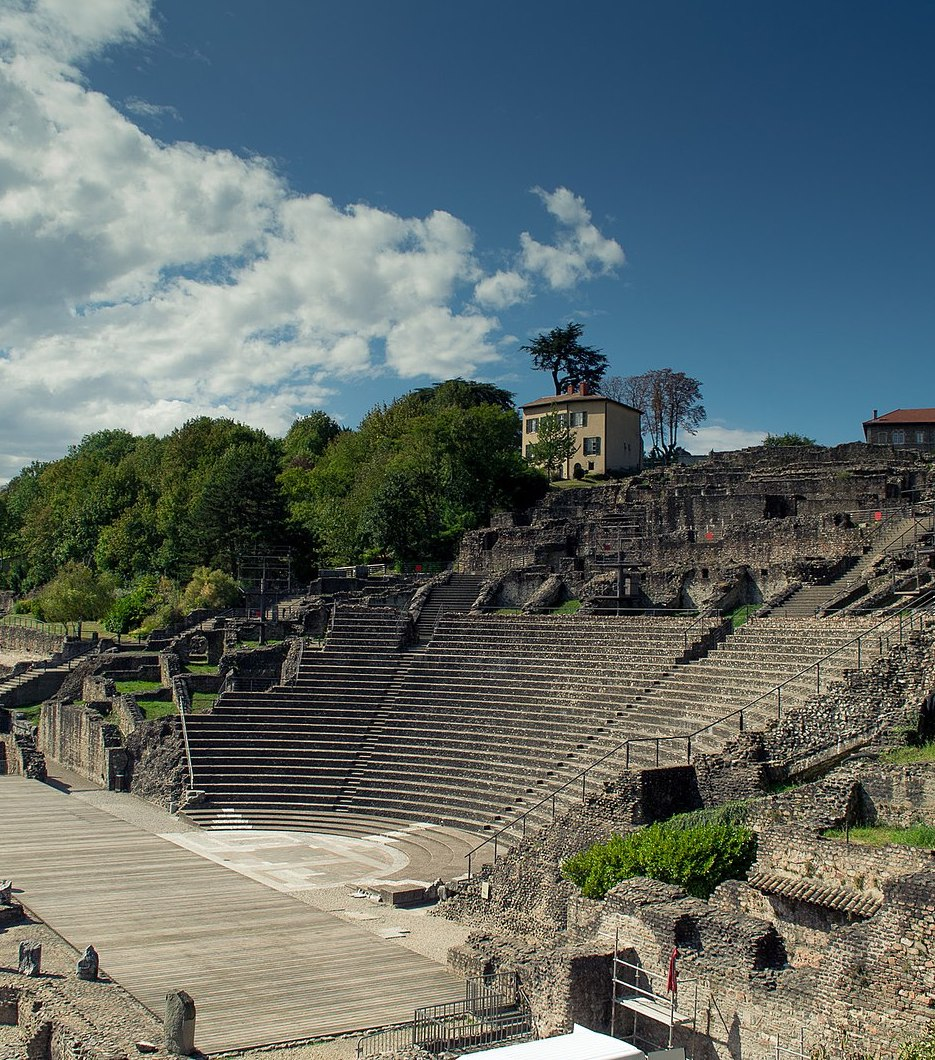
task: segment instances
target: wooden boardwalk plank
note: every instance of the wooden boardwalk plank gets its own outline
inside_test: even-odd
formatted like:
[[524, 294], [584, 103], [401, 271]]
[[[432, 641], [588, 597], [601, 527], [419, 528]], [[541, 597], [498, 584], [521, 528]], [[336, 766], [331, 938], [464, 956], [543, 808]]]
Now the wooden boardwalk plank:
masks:
[[167, 990], [185, 989], [197, 1005], [197, 1044], [205, 1053], [356, 1030], [411, 1018], [414, 1007], [462, 998], [464, 986], [440, 965], [405, 948], [262, 885], [41, 783], [0, 775], [0, 875], [11, 878], [22, 902], [79, 950], [93, 942], [108, 974], [159, 1016]]

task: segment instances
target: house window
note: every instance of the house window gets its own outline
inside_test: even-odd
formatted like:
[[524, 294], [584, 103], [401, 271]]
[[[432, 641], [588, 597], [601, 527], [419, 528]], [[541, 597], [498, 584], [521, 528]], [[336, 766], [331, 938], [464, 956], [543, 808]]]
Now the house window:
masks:
[[557, 413], [556, 416], [557, 425], [559, 429], [565, 429], [568, 425], [568, 415], [565, 413]]
[[916, 444], [921, 445], [925, 443], [925, 434], [924, 430], [917, 430], [915, 434], [915, 438]]
[[594, 437], [585, 437], [583, 441], [583, 452], [585, 456], [594, 455], [599, 455], [601, 452], [601, 439], [599, 435]]
[[526, 420], [526, 433], [538, 433], [539, 419], [535, 417], [531, 417]]
[[892, 436], [892, 443], [895, 445], [900, 445], [905, 444], [905, 430], [894, 430]]
[[533, 447], [531, 444], [527, 444], [525, 451], [525, 455], [526, 459], [533, 459]]
[[571, 427], [583, 427], [587, 426], [587, 412], [581, 411], [583, 412], [574, 412], [570, 413], [569, 420]]

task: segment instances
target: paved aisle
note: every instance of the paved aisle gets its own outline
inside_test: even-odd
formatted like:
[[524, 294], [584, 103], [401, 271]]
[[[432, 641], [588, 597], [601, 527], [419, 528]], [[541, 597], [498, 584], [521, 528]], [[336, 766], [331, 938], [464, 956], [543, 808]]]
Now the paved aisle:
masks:
[[172, 988], [188, 990], [197, 1005], [196, 1044], [207, 1052], [349, 1031], [411, 1018], [414, 1006], [463, 998], [463, 986], [439, 964], [251, 880], [43, 784], [18, 777], [0, 776], [0, 876], [13, 879], [15, 892], [25, 905], [81, 951], [90, 942], [100, 951], [103, 970], [161, 1017], [165, 993]]

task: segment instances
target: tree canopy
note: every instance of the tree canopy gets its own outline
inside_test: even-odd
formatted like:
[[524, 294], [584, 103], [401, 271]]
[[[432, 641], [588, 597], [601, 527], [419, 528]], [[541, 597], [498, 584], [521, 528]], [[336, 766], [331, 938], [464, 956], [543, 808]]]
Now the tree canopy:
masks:
[[553, 407], [547, 414], [538, 418], [537, 441], [526, 446], [526, 458], [534, 465], [544, 468], [549, 478], [555, 478], [565, 462], [576, 454], [578, 447], [575, 435], [569, 424], [567, 415], [559, 415]]
[[583, 325], [571, 321], [566, 327], [557, 327], [546, 333], [540, 333], [531, 344], [522, 346], [522, 350], [530, 353], [535, 369], [551, 373], [556, 395], [560, 394], [569, 386], [577, 387], [584, 382], [595, 392], [599, 391], [608, 363], [607, 358], [599, 349], [583, 345], [579, 342], [584, 330]]
[[[0, 586], [25, 594], [49, 583], [69, 564], [76, 564], [121, 586], [121, 601], [142, 585], [142, 596], [152, 597], [154, 578], [184, 585], [200, 567], [237, 577], [237, 557], [245, 552], [290, 548], [297, 577], [308, 577], [318, 563], [353, 562], [375, 555], [398, 559], [451, 557], [461, 532], [485, 524], [496, 507], [527, 506], [546, 489], [545, 476], [522, 461], [519, 418], [509, 393], [491, 384], [455, 378], [422, 388], [371, 410], [356, 431], [343, 428], [322, 410], [297, 418], [282, 440], [230, 419], [197, 417], [163, 438], [113, 430], [90, 434], [58, 460], [30, 465], [0, 490]], [[139, 601], [122, 606], [135, 613]]]
[[673, 463], [679, 448], [679, 431], [694, 434], [707, 415], [701, 400], [701, 384], [698, 380], [667, 367], [628, 377], [615, 383], [615, 389], [622, 395], [621, 400], [642, 412], [642, 429], [649, 434], [651, 441], [650, 455], [657, 457], [666, 465]]
[[800, 446], [813, 447], [817, 447], [817, 443], [814, 439], [794, 433], [788, 432], [780, 435], [767, 434], [763, 442], [764, 447], [775, 448]]

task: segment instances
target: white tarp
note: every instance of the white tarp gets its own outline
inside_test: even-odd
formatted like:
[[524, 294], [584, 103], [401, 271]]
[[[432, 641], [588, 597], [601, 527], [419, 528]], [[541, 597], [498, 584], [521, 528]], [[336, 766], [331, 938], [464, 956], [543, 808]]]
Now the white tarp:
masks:
[[645, 1053], [624, 1041], [575, 1025], [572, 1033], [534, 1041], [500, 1047], [463, 1055], [464, 1060], [646, 1060]]

